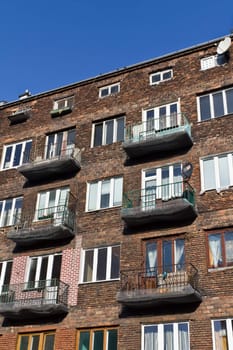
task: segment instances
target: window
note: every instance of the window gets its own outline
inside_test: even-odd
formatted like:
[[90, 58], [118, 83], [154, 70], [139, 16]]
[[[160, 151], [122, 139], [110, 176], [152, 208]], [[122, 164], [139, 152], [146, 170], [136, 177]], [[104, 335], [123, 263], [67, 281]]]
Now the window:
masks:
[[146, 242], [145, 247], [145, 255], [146, 271], [149, 272], [159, 273], [168, 272], [173, 272], [180, 271], [184, 269], [185, 257], [184, 243], [184, 239], [180, 238], [176, 238], [174, 239], [170, 239], [150, 240]]
[[1, 201], [0, 202], [0, 227], [15, 225], [20, 220], [22, 207], [23, 199], [22, 197], [18, 197], [16, 198], [12, 198]]
[[225, 232], [221, 232], [209, 233], [208, 236], [208, 247], [209, 267], [210, 267], [214, 268], [228, 266], [233, 266], [233, 231], [227, 231]]
[[99, 90], [99, 97], [101, 98], [114, 94], [119, 93], [120, 89], [120, 83], [116, 83], [114, 84], [103, 87], [102, 86]]
[[198, 109], [199, 121], [203, 121], [206, 120], [223, 116], [229, 114], [233, 113], [233, 88], [229, 88], [229, 89], [219, 91], [209, 94], [201, 96], [198, 99]]
[[51, 332], [46, 333], [42, 332], [44, 333], [21, 334], [18, 338], [18, 345], [17, 349], [20, 350], [54, 350], [55, 337], [55, 333]]
[[205, 191], [215, 189], [219, 191], [233, 185], [233, 163], [232, 154], [230, 153], [228, 154], [223, 154], [215, 156], [211, 156], [201, 159], [201, 178], [202, 190]]
[[217, 66], [223, 65], [223, 64], [227, 63], [228, 60], [227, 55], [223, 54], [219, 54], [221, 55], [214, 55], [206, 57], [201, 59], [201, 70], [205, 70], [213, 68]]
[[39, 288], [46, 285], [49, 286], [57, 286], [60, 278], [62, 255], [60, 254], [53, 254], [55, 255], [50, 255], [35, 257], [31, 257], [29, 261], [29, 266], [27, 274], [26, 283], [27, 289]]
[[12, 261], [2, 261], [4, 262], [0, 262], [0, 294], [4, 294], [3, 293], [8, 291], [8, 286], [10, 283], [11, 274], [12, 268]]
[[122, 205], [122, 199], [123, 177], [114, 177], [116, 178], [111, 178], [103, 180], [96, 181], [88, 184], [87, 193], [87, 211], [97, 210]]
[[54, 101], [53, 110], [63, 109], [68, 108], [72, 109], [73, 107], [74, 101], [74, 97], [72, 96], [64, 98]]
[[83, 253], [83, 267], [82, 282], [92, 282], [110, 280], [119, 279], [120, 255], [120, 246], [110, 246], [108, 247], [104, 247], [92, 249], [84, 250]]
[[172, 69], [167, 69], [169, 70], [166, 70], [154, 73], [150, 75], [150, 85], [160, 84], [158, 83], [165, 81], [172, 79], [173, 75], [173, 73]]
[[5, 146], [4, 145], [3, 154], [1, 168], [3, 169], [7, 169], [16, 167], [28, 162], [30, 158], [30, 154], [32, 143], [31, 139], [30, 140], [22, 142], [13, 144]]
[[181, 173], [182, 165], [178, 163], [171, 165], [165, 166], [161, 168], [155, 168], [143, 170], [142, 175], [142, 206], [146, 209], [152, 209], [155, 205], [156, 199], [168, 200], [169, 199], [179, 197], [182, 195], [183, 189], [183, 181]]
[[103, 328], [105, 329], [100, 329], [82, 330], [78, 331], [78, 345], [77, 350], [117, 350], [117, 334], [118, 332], [116, 328]]
[[190, 350], [189, 341], [189, 327], [188, 323], [184, 322], [185, 323], [172, 323], [164, 324], [142, 325], [142, 335], [143, 333], [142, 342], [142, 350], [162, 350], [166, 349], [173, 350]]
[[76, 131], [75, 129], [71, 129], [69, 130], [68, 130], [48, 135], [46, 141], [46, 147], [45, 158], [48, 159], [54, 158], [54, 157], [71, 155], [74, 149], [75, 145], [75, 139]]
[[67, 187], [62, 187], [64, 188], [55, 189], [41, 192], [38, 194], [37, 203], [37, 208], [35, 218], [36, 220], [40, 220], [49, 218], [53, 217], [54, 219], [54, 215], [56, 212], [56, 219], [59, 220], [59, 216], [61, 218], [64, 213], [65, 207], [67, 206], [68, 200], [69, 188]]
[[214, 347], [213, 350], [228, 350], [233, 349], [233, 319], [222, 319], [218, 320], [212, 320], [212, 330]]
[[95, 123], [93, 124], [92, 141], [92, 147], [111, 144], [115, 142], [119, 142], [124, 141], [124, 134], [125, 118], [126, 117], [122, 116], [100, 122]]

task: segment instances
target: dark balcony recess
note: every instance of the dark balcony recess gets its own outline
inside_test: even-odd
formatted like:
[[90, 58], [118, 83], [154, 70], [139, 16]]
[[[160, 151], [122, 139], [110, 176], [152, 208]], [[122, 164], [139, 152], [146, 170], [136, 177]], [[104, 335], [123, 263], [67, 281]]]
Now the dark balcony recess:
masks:
[[61, 240], [72, 239], [75, 235], [74, 231], [74, 227], [75, 217], [73, 212], [65, 206], [60, 205], [62, 206], [41, 209], [36, 212], [35, 215], [26, 217], [18, 218], [15, 221], [16, 223], [13, 229], [7, 233], [7, 238], [15, 242], [18, 246], [22, 247], [26, 247], [38, 244], [43, 244], [47, 242], [53, 242]]
[[138, 191], [134, 191], [124, 194], [123, 203], [123, 207], [121, 210], [121, 217], [129, 227], [134, 227], [152, 223], [169, 225], [174, 223], [185, 222], [183, 223], [190, 222], [196, 218], [197, 214], [195, 206], [195, 202], [194, 191], [188, 183], [177, 182], [179, 183], [170, 184], [156, 187], [152, 192], [148, 193], [146, 189]]
[[68, 314], [68, 308], [67, 304], [68, 296], [68, 285], [58, 280], [49, 280], [45, 281], [41, 281], [33, 282], [34, 286], [32, 288], [32, 282], [4, 286], [6, 291], [0, 295], [0, 314], [5, 317], [13, 320], [41, 318], [58, 316]]
[[191, 126], [184, 115], [174, 114], [176, 115], [166, 116], [157, 120], [154, 119], [141, 124], [128, 127], [125, 133], [125, 142], [123, 143], [123, 147], [129, 158], [136, 158], [157, 153], [167, 152], [177, 150], [186, 149], [192, 146], [193, 143], [191, 135]]
[[198, 271], [193, 265], [189, 265], [186, 269], [183, 265], [182, 269], [171, 273], [172, 269], [168, 269], [168, 271], [158, 272], [159, 268], [156, 270], [144, 271], [126, 271], [121, 272], [121, 288], [117, 295], [117, 301], [123, 305], [132, 308], [141, 308], [156, 306], [166, 305], [185, 304], [201, 302], [203, 297], [198, 289]]
[[77, 148], [70, 150], [65, 150], [64, 152], [60, 151], [59, 153], [49, 156], [45, 159], [37, 158], [35, 160], [31, 160], [28, 156], [28, 162], [21, 166], [16, 169], [29, 180], [33, 182], [47, 179], [56, 178], [59, 176], [64, 175], [73, 174], [79, 171], [81, 167], [80, 162], [80, 153]]
[[29, 117], [30, 119], [30, 109], [25, 109], [23, 110], [19, 110], [15, 112], [8, 116], [8, 118], [11, 124], [16, 124], [26, 121]]

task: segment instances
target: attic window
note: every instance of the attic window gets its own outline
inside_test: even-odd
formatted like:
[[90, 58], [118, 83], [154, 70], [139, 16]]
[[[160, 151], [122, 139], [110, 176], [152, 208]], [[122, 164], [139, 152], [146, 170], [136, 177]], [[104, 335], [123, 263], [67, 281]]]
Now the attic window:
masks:
[[202, 58], [200, 62], [201, 62], [201, 70], [205, 70], [209, 69], [226, 64], [228, 61], [228, 56], [225, 52], [225, 54], [219, 54], [206, 57]]
[[55, 100], [53, 105], [53, 109], [51, 112], [51, 114], [53, 117], [70, 113], [72, 110], [74, 103], [74, 97], [72, 96], [64, 98], [57, 100]]

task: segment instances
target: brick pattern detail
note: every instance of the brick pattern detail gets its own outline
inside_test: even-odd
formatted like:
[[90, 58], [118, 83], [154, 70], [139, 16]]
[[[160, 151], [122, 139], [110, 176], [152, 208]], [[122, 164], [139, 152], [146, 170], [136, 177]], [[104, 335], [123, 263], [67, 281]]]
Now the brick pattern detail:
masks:
[[19, 257], [15, 257], [13, 260], [13, 265], [12, 269], [11, 282], [9, 283], [14, 284], [23, 283], [25, 279], [25, 271], [28, 257], [26, 256], [21, 256]]

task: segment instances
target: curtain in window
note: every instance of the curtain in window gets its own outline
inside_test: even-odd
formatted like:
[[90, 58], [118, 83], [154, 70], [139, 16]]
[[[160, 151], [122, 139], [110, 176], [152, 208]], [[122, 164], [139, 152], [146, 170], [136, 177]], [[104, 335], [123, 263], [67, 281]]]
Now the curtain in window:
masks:
[[155, 269], [157, 266], [157, 244], [155, 243], [148, 243], [146, 246], [146, 271], [147, 275], [151, 275], [154, 273], [156, 273]]
[[225, 245], [226, 257], [226, 261], [227, 265], [233, 265], [233, 232], [226, 232], [224, 236], [225, 238]]
[[89, 191], [88, 206], [88, 210], [95, 210], [97, 207], [97, 196], [98, 188], [98, 184], [97, 182], [95, 183], [91, 183], [89, 186]]
[[142, 194], [143, 196], [143, 207], [146, 209], [152, 209], [155, 207], [156, 197], [156, 180], [148, 180], [150, 181], [146, 181], [145, 185], [145, 189]]
[[171, 324], [167, 325], [164, 325], [164, 350], [174, 350], [174, 346], [173, 333], [173, 325]]
[[227, 339], [227, 335], [226, 322], [224, 321], [214, 321], [214, 331], [215, 345], [215, 349], [218, 350], [229, 350], [228, 348]]
[[178, 338], [179, 350], [189, 350], [189, 344], [188, 329], [188, 325], [184, 323], [183, 325], [182, 323], [178, 325]]
[[123, 183], [123, 179], [121, 178], [115, 178], [114, 181], [114, 187], [113, 204], [114, 206], [119, 205], [121, 205], [122, 201], [122, 197]]
[[175, 260], [176, 270], [183, 270], [184, 268], [184, 240], [182, 239], [177, 239], [175, 242]]
[[150, 327], [145, 327], [144, 332], [144, 350], [158, 350], [158, 327], [156, 326], [148, 326]]
[[214, 267], [217, 267], [222, 265], [222, 253], [221, 240], [221, 236], [220, 234], [216, 234], [214, 235], [209, 235], [209, 257], [210, 265]]

